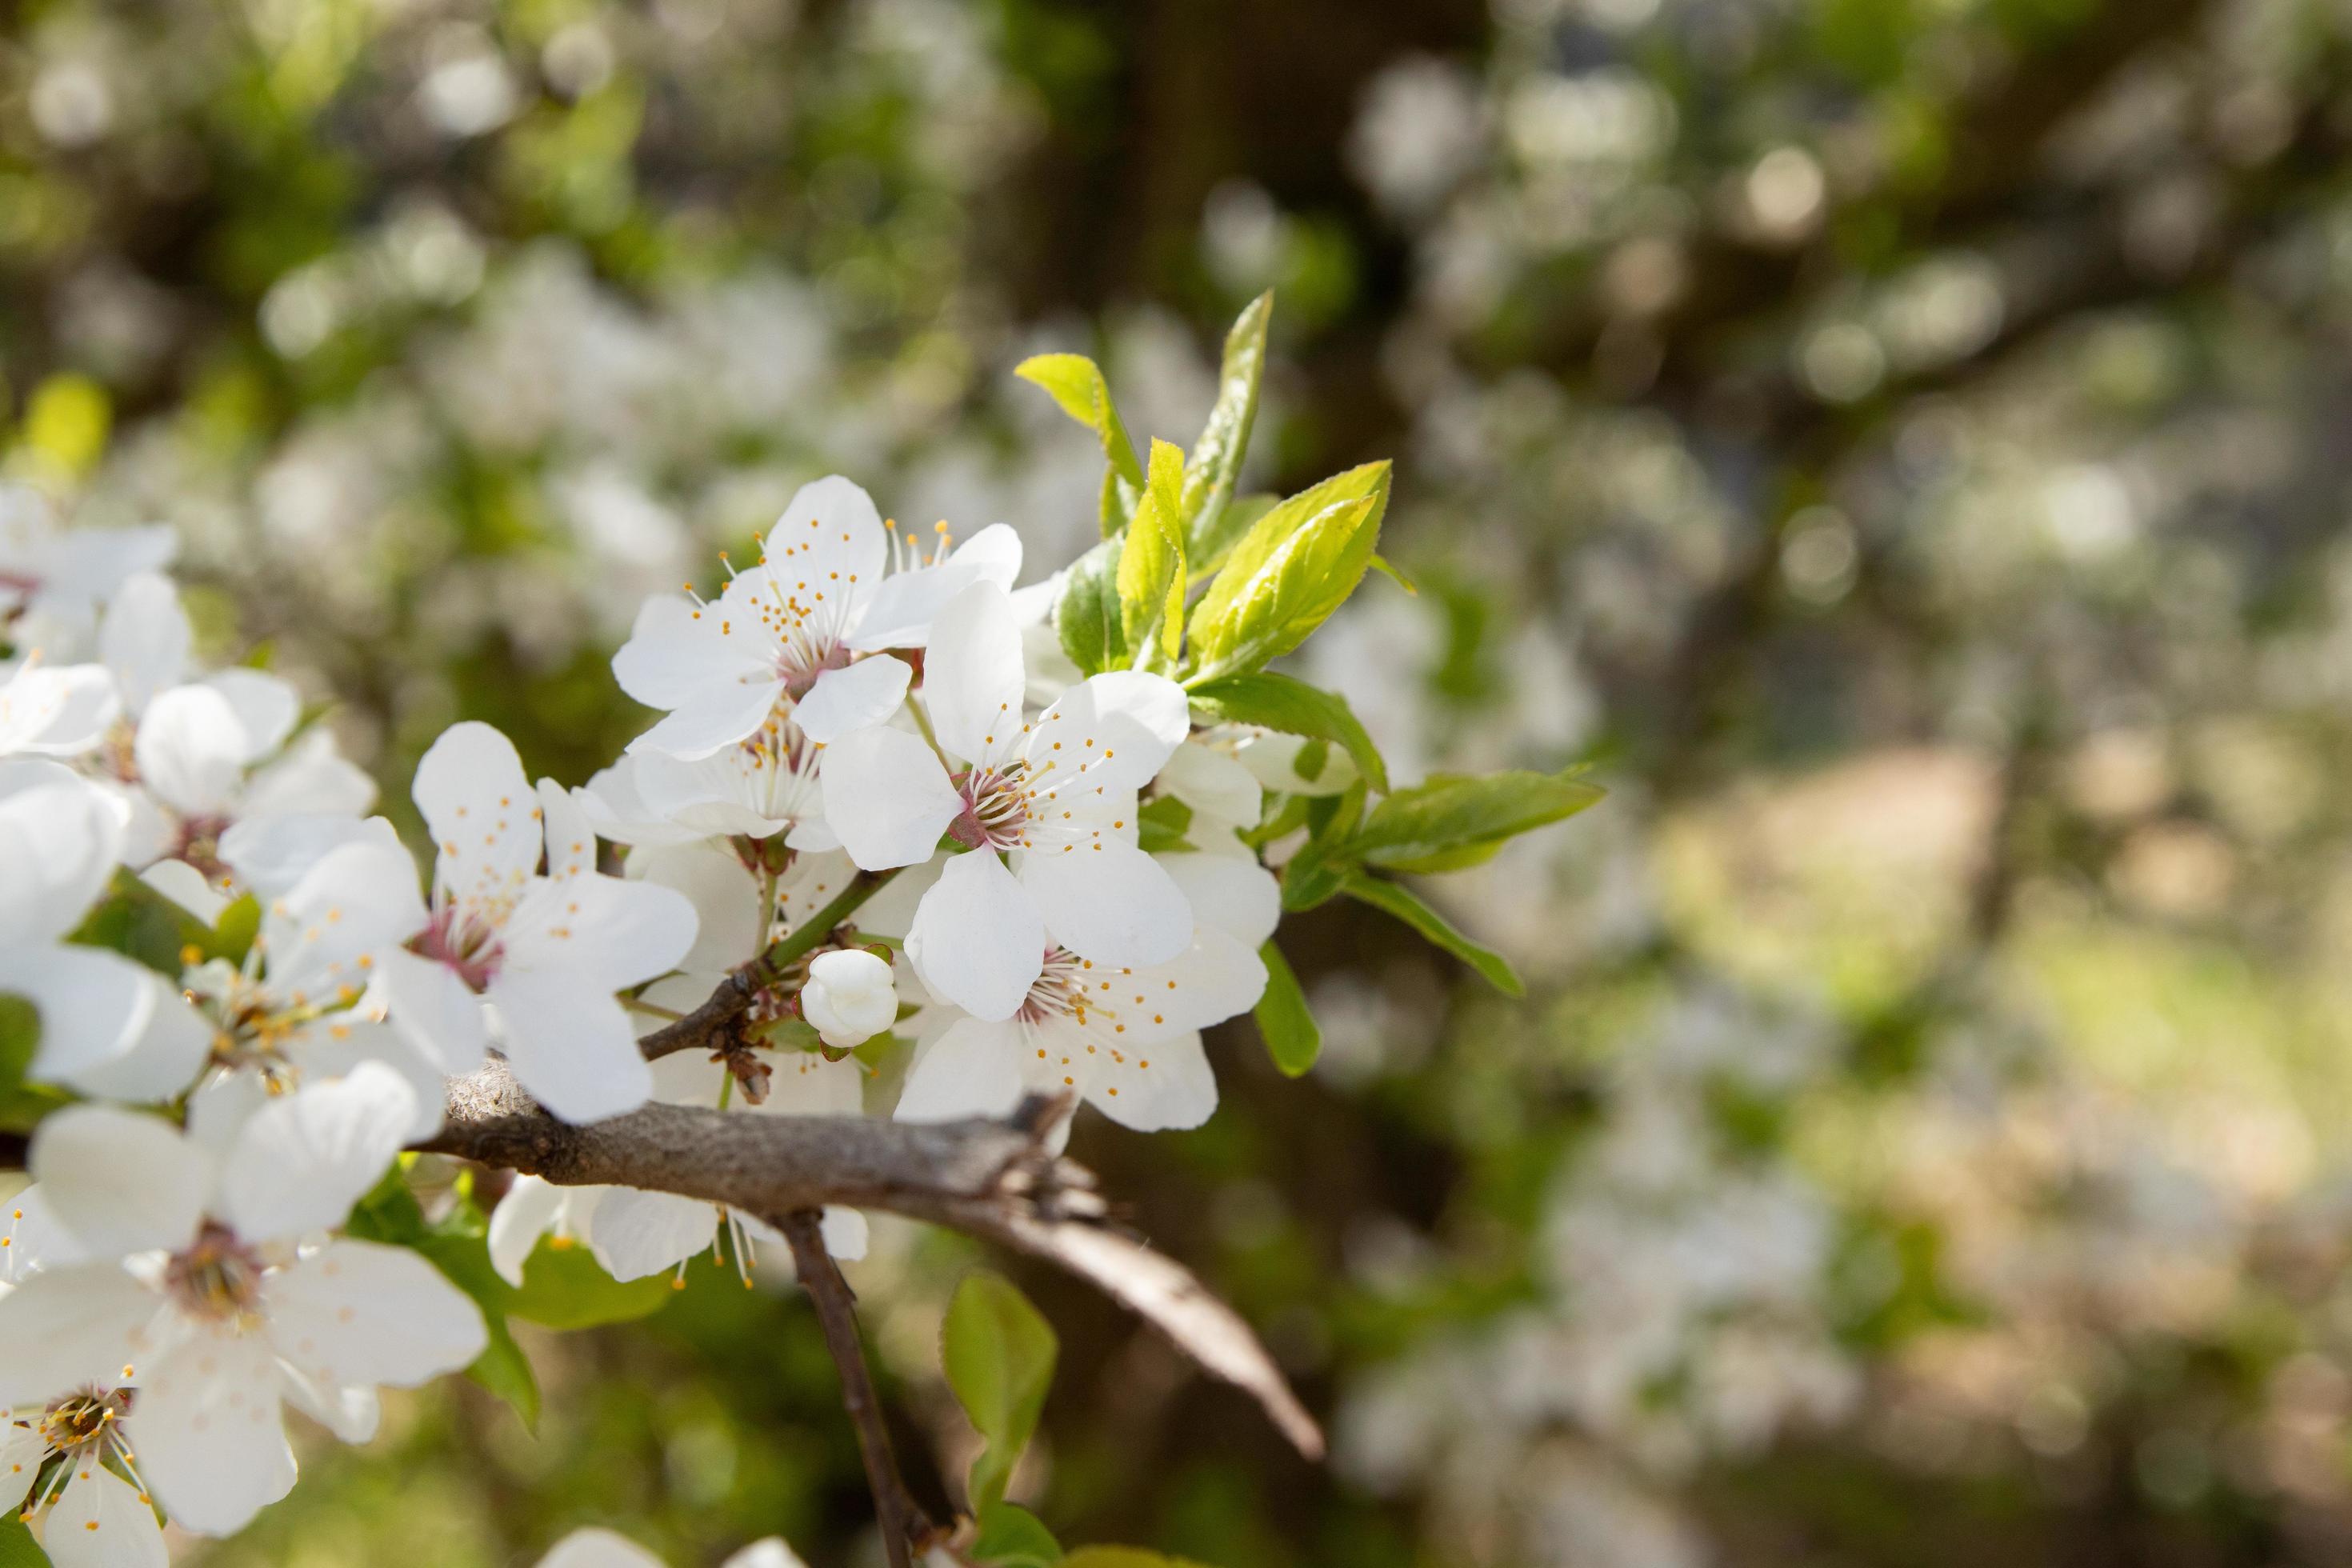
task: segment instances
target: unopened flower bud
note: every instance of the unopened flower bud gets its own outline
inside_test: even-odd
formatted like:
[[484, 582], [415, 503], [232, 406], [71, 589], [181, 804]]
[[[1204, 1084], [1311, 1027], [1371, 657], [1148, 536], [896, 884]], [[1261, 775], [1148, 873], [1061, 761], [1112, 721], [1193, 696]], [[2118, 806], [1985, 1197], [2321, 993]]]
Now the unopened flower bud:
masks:
[[818, 954], [811, 963], [808, 979], [800, 994], [803, 1015], [829, 1047], [849, 1049], [890, 1028], [897, 1017], [897, 1000], [891, 964], [873, 953], [860, 950], [837, 950]]

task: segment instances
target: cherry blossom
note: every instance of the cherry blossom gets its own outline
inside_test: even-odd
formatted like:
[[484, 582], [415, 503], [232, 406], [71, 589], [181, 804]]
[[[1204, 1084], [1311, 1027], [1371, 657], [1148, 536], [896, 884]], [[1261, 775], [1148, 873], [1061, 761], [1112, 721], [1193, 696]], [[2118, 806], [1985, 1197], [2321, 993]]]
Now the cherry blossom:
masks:
[[93, 1384], [42, 1404], [0, 1413], [0, 1505], [28, 1520], [46, 1510], [45, 1541], [47, 1559], [61, 1568], [163, 1568], [169, 1560], [163, 1536], [136, 1467], [131, 1437], [131, 1392], [110, 1384]]
[[290, 1488], [296, 1472], [280, 1411], [289, 1402], [348, 1442], [365, 1441], [378, 1424], [377, 1385], [410, 1386], [467, 1364], [488, 1342], [479, 1309], [415, 1251], [362, 1241], [310, 1238], [342, 1221], [398, 1151], [415, 1117], [414, 1089], [388, 1068], [368, 1063], [343, 1079], [268, 1100], [243, 1121], [181, 1131], [158, 1118], [103, 1106], [73, 1106], [42, 1121], [29, 1160], [39, 1193], [74, 1253], [36, 1269], [0, 1301], [0, 1400], [15, 1409], [89, 1386], [134, 1391], [142, 1472], [176, 1523], [205, 1534], [233, 1531]]
[[888, 1029], [897, 1017], [897, 1002], [890, 963], [873, 953], [860, 950], [836, 950], [816, 954], [810, 960], [808, 978], [799, 994], [803, 1015], [829, 1047], [845, 1051]]
[[653, 1084], [626, 1014], [614, 994], [673, 970], [693, 944], [698, 922], [688, 900], [667, 888], [597, 873], [594, 836], [574, 799], [549, 780], [533, 791], [510, 741], [486, 723], [466, 722], [446, 730], [418, 765], [413, 794], [438, 847], [429, 921], [407, 949], [384, 954], [383, 971], [393, 1019], [443, 1071], [464, 1074], [480, 1066], [495, 1018], [499, 1040], [518, 1079], [552, 1114], [579, 1122], [621, 1114], [646, 1102]]
[[1004, 525], [992, 526], [944, 557], [924, 561], [885, 524], [866, 491], [837, 475], [808, 483], [795, 494], [767, 537], [760, 563], [733, 576], [718, 599], [706, 603], [667, 595], [647, 600], [613, 668], [625, 692], [667, 715], [631, 744], [631, 752], [656, 751], [692, 762], [759, 734], [781, 702], [790, 701], [792, 722], [819, 744], [886, 718], [898, 707], [912, 674], [908, 665], [875, 650], [923, 646], [935, 610], [959, 590], [979, 581], [1008, 588], [1021, 564], [1019, 539]]
[[98, 1089], [100, 1076], [114, 1068], [141, 1044], [176, 999], [160, 977], [117, 952], [65, 942], [106, 887], [119, 856], [124, 826], [121, 804], [59, 764], [38, 759], [0, 760], [0, 990], [29, 1000], [40, 1015], [41, 1035], [29, 1071], [36, 1079]]
[[938, 748], [910, 731], [877, 725], [846, 735], [827, 751], [827, 816], [854, 861], [870, 871], [927, 861], [946, 832], [971, 849], [951, 858], [922, 900], [908, 939], [908, 953], [929, 990], [984, 1020], [1009, 1020], [1026, 1005], [1050, 948], [1108, 967], [1153, 965], [1176, 958], [1191, 937], [1192, 917], [1172, 879], [1138, 847], [1137, 792], [1160, 770], [1190, 729], [1183, 689], [1160, 675], [1124, 671], [1097, 675], [1066, 692], [1033, 721], [1025, 716], [1023, 645], [1015, 610], [1003, 589], [985, 583], [963, 590], [940, 612], [932, 630], [921, 697]]

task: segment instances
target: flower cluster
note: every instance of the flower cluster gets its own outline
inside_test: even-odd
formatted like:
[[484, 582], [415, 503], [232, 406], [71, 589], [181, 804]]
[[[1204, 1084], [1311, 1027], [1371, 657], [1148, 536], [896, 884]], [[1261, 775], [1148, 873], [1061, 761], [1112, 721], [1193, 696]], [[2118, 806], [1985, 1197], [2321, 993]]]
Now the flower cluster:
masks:
[[[0, 1407], [23, 1504], [61, 1563], [157, 1561], [159, 1510], [197, 1532], [234, 1531], [293, 1484], [285, 1405], [357, 1442], [377, 1426], [377, 1392], [468, 1367], [504, 1340], [499, 1288], [522, 1289], [541, 1238], [583, 1245], [614, 1286], [674, 1272], [706, 1249], [749, 1273], [773, 1219], [669, 1192], [515, 1181], [472, 1237], [483, 1268], [449, 1269], [472, 1197], [428, 1227], [398, 1162], [443, 1128], [449, 1084], [498, 1058], [549, 1114], [588, 1124], [661, 1101], [749, 1114], [860, 1116], [869, 1100], [911, 1121], [1003, 1115], [1039, 1094], [1139, 1131], [1197, 1127], [1218, 1103], [1202, 1029], [1255, 1008], [1280, 1065], [1302, 1071], [1318, 1046], [1313, 1021], [1270, 940], [1282, 912], [1346, 893], [1387, 910], [1509, 984], [1508, 966], [1457, 934], [1394, 876], [1472, 863], [1595, 795], [1564, 777], [1450, 778], [1389, 794], [1380, 756], [1341, 701], [1262, 666], [1300, 642], [1364, 577], [1387, 491], [1385, 466], [1357, 470], [1276, 505], [1233, 497], [1264, 349], [1264, 302], [1237, 327], [1217, 408], [1192, 461], [1163, 442], [1139, 461], [1089, 363], [1051, 355], [1023, 372], [1103, 429], [1103, 544], [1045, 582], [1021, 589], [1022, 540], [1002, 523], [962, 542], [901, 530], [845, 478], [808, 483], [718, 591], [652, 597], [612, 663], [620, 688], [659, 717], [583, 787], [531, 779], [511, 742], [486, 723], [456, 723], [422, 757], [410, 793], [430, 838], [428, 879], [291, 684], [257, 668], [203, 670], [168, 563], [170, 535], [61, 530], [29, 499], [13, 497], [0, 543], [0, 986], [1, 1112], [28, 1134], [28, 1173], [0, 1241]], [[864, 1216], [829, 1211], [822, 1231], [836, 1257], [864, 1254]], [[669, 1042], [725, 997], [722, 1026]]]

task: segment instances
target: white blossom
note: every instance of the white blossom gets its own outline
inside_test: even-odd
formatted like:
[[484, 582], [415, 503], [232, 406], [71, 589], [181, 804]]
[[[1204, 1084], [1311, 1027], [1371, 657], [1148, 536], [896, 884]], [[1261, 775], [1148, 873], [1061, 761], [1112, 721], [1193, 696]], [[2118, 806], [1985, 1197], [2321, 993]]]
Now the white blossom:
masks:
[[829, 1047], [846, 1050], [887, 1031], [896, 1019], [898, 1004], [889, 963], [863, 950], [836, 950], [817, 954], [810, 961], [808, 978], [800, 994], [803, 1015]]
[[972, 849], [952, 858], [922, 900], [908, 938], [908, 953], [928, 989], [984, 1020], [1010, 1020], [1027, 1002], [1052, 947], [1098, 964], [1138, 967], [1173, 960], [1189, 942], [1192, 914], [1171, 877], [1138, 847], [1138, 791], [1160, 771], [1190, 728], [1183, 690], [1164, 677], [1134, 671], [1100, 674], [1068, 690], [1033, 722], [1025, 716], [1023, 643], [1013, 607], [1002, 589], [983, 583], [963, 590], [940, 611], [932, 627], [922, 699], [939, 750], [917, 733], [879, 724], [845, 736], [827, 752], [827, 816], [854, 861], [870, 871], [926, 861], [948, 831]]
[[391, 1163], [415, 1118], [415, 1089], [388, 1068], [370, 1063], [341, 1079], [269, 1100], [240, 1123], [179, 1130], [157, 1118], [103, 1106], [73, 1107], [46, 1118], [36, 1133], [30, 1162], [38, 1191], [79, 1256], [38, 1268], [0, 1300], [0, 1401], [15, 1408], [89, 1385], [135, 1389], [141, 1471], [176, 1523], [205, 1534], [233, 1531], [290, 1488], [296, 1472], [280, 1411], [289, 1402], [347, 1441], [365, 1441], [378, 1424], [377, 1384], [409, 1386], [467, 1364], [487, 1343], [479, 1309], [418, 1254], [407, 1249], [313, 1234], [339, 1224]]

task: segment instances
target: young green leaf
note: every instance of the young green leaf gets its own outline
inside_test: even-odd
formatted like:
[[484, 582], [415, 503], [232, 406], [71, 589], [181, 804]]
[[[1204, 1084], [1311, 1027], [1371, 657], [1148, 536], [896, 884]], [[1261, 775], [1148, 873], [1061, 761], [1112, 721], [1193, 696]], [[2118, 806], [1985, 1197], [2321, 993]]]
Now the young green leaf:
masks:
[[1103, 487], [1101, 524], [1105, 538], [1116, 533], [1133, 504], [1118, 489], [1139, 494], [1145, 486], [1145, 474], [1119, 416], [1100, 368], [1085, 356], [1067, 353], [1036, 355], [1017, 365], [1015, 374], [1045, 390], [1069, 416], [1096, 433], [1108, 465]]
[[1215, 678], [1192, 685], [1188, 693], [1193, 705], [1214, 721], [1254, 724], [1286, 733], [1336, 742], [1346, 750], [1361, 775], [1382, 793], [1389, 787], [1384, 763], [1372, 741], [1343, 698], [1277, 672], [1262, 671]]
[[0, 1511], [0, 1568], [50, 1568], [52, 1561], [34, 1540], [26, 1523], [14, 1510]]
[[1271, 290], [1253, 300], [1234, 321], [1224, 344], [1217, 396], [1202, 434], [1185, 465], [1182, 486], [1181, 526], [1188, 546], [1199, 541], [1232, 500], [1256, 412], [1273, 304]]
[[0, 1093], [15, 1092], [23, 1083], [39, 1043], [41, 1025], [39, 1011], [31, 1001], [17, 995], [0, 994]]
[[1234, 498], [1213, 517], [1202, 517], [1199, 525], [1188, 533], [1188, 566], [1194, 586], [1208, 580], [1226, 563], [1236, 544], [1255, 523], [1282, 501], [1279, 496], [1260, 492]]
[[1013, 1504], [1000, 1502], [979, 1511], [977, 1538], [967, 1552], [973, 1562], [993, 1568], [1053, 1568], [1064, 1561], [1061, 1546], [1045, 1524], [1029, 1511]]
[[182, 974], [190, 949], [201, 959], [219, 956], [216, 933], [188, 910], [126, 868], [118, 868], [106, 896], [72, 936], [74, 942], [111, 949], [176, 980]]
[[1127, 667], [1128, 643], [1123, 630], [1118, 581], [1124, 546], [1124, 536], [1108, 539], [1091, 548], [1069, 568], [1055, 608], [1056, 631], [1064, 651], [1084, 674], [1090, 675]]
[[1436, 774], [1423, 785], [1389, 795], [1369, 815], [1354, 836], [1351, 848], [1365, 860], [1387, 868], [1410, 871], [1457, 866], [1465, 851], [1485, 848], [1586, 809], [1602, 797], [1604, 791], [1576, 777], [1573, 770], [1553, 775], [1517, 771], [1482, 776]]
[[1259, 949], [1268, 974], [1267, 985], [1253, 1013], [1275, 1065], [1287, 1077], [1299, 1077], [1311, 1068], [1319, 1054], [1322, 1037], [1295, 974], [1276, 945], [1270, 940]]
[[966, 1487], [975, 1514], [1000, 1504], [1012, 1471], [1034, 1432], [1051, 1379], [1058, 1347], [1051, 1328], [1011, 1282], [991, 1274], [974, 1273], [961, 1281], [951, 1300], [942, 1330], [942, 1362], [947, 1380], [985, 1446], [972, 1462]]
[[1381, 910], [1405, 922], [1433, 944], [1463, 960], [1497, 990], [1513, 998], [1524, 996], [1526, 988], [1506, 958], [1461, 932], [1408, 888], [1400, 883], [1357, 871], [1344, 877], [1340, 890], [1346, 895]]
[[258, 932], [262, 911], [258, 899], [249, 891], [227, 905], [215, 923], [213, 949], [215, 953], [234, 963], [241, 964]]
[[1186, 583], [1184, 535], [1180, 517], [1182, 453], [1171, 443], [1155, 439], [1152, 443], [1148, 482], [1127, 531], [1118, 570], [1120, 624], [1128, 646], [1139, 649], [1157, 644], [1159, 654], [1172, 662], [1181, 645]]
[[1191, 851], [1197, 847], [1184, 837], [1193, 816], [1191, 806], [1173, 795], [1159, 795], [1143, 804], [1138, 810], [1139, 847], [1149, 854]]
[[1390, 467], [1383, 461], [1347, 471], [1279, 504], [1256, 521], [1239, 542], [1192, 612], [1189, 628], [1196, 668], [1204, 677], [1251, 670], [1294, 648], [1351, 594], [1370, 564], [1389, 492]]

